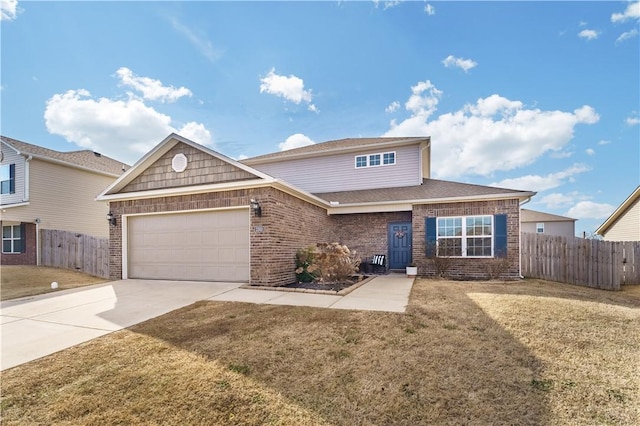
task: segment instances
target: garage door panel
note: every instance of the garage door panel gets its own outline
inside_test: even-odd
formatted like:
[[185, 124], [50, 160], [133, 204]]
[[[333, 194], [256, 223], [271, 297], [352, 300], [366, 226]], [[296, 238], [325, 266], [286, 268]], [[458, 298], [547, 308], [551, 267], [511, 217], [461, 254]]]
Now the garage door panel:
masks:
[[227, 211], [165, 214], [158, 215], [133, 216], [128, 218], [128, 277], [133, 278], [220, 281], [248, 281], [250, 277], [250, 219], [248, 210], [225, 210]]

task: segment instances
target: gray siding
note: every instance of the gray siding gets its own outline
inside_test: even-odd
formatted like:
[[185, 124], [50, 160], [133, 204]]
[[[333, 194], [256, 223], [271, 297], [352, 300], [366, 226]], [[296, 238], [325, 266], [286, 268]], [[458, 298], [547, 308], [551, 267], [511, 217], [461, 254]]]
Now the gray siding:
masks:
[[12, 149], [1, 143], [0, 146], [4, 157], [1, 164], [4, 165], [15, 164], [15, 194], [1, 194], [1, 205], [17, 204], [28, 200], [25, 191], [25, 158]]
[[[289, 160], [273, 163], [252, 166], [253, 168], [294, 185], [306, 191], [315, 193], [356, 190], [417, 185], [421, 183], [420, 155], [418, 146], [406, 146], [382, 151], [376, 150], [366, 150], [344, 154]], [[372, 154], [392, 151], [396, 153], [396, 165], [370, 167], [355, 169], [355, 156]]]
[[544, 223], [544, 235], [548, 235], [568, 237], [575, 237], [575, 221], [542, 221], [538, 222], [521, 222], [521, 233], [536, 233], [536, 229], [537, 223]]

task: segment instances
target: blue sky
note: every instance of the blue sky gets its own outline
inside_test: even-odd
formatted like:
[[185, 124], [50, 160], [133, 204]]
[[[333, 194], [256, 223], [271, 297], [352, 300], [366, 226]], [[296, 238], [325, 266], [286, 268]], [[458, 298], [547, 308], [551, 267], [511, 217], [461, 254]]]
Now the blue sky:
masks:
[[132, 164], [173, 131], [236, 159], [346, 137], [399, 136], [432, 136], [432, 178], [537, 191], [528, 208], [577, 218], [576, 234], [592, 233], [640, 182], [640, 2], [426, 2], [420, 1], [258, 2], [40, 2], [1, 0], [1, 134], [60, 151], [88, 148]]

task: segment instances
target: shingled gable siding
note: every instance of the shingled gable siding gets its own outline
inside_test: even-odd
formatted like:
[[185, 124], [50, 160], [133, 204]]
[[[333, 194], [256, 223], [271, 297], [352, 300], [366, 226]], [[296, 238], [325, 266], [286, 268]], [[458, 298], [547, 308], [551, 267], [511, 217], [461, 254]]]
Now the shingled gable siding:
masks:
[[336, 228], [338, 235], [338, 241], [346, 245], [351, 250], [355, 250], [362, 260], [370, 258], [377, 254], [388, 254], [388, 247], [387, 224], [397, 222], [412, 222], [412, 212], [391, 212], [389, 213], [369, 213], [337, 215], [332, 216], [333, 223]]
[[[520, 277], [519, 264], [519, 203], [518, 199], [479, 202], [431, 204], [427, 205], [414, 205], [413, 210], [413, 260], [417, 264], [419, 275], [428, 276], [435, 276], [435, 270], [425, 255], [425, 218], [430, 217], [457, 216], [484, 215], [494, 215], [503, 214], [507, 215], [507, 256], [510, 266], [502, 278], [507, 279], [516, 279]], [[488, 263], [494, 259], [470, 258], [454, 258], [448, 274], [453, 279], [488, 279], [486, 268]]]
[[[183, 143], [178, 143], [163, 156], [125, 187], [121, 192], [130, 192], [205, 184], [218, 183], [255, 179], [256, 176], [200, 150]], [[172, 169], [172, 161], [175, 155], [180, 153], [187, 157], [188, 163], [187, 167], [183, 172], [177, 173]]]
[[122, 214], [130, 214], [170, 212], [248, 206], [251, 198], [258, 199], [262, 209], [262, 216], [258, 217], [251, 213], [251, 284], [269, 286], [285, 285], [295, 281], [295, 254], [298, 249], [322, 242], [332, 241], [331, 224], [325, 209], [315, 206], [273, 188], [251, 189], [137, 200], [110, 202], [110, 208], [116, 217], [117, 225], [110, 227], [110, 279], [122, 279]]

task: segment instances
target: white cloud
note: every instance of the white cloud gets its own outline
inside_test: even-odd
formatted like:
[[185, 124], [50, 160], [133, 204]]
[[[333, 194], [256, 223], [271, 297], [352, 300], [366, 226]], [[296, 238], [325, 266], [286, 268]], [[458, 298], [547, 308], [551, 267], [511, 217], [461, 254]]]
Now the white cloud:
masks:
[[431, 16], [435, 15], [435, 8], [430, 4], [426, 4], [424, 10], [427, 15]]
[[600, 33], [598, 31], [590, 29], [581, 30], [578, 34], [579, 37], [589, 40], [597, 39]]
[[44, 116], [47, 129], [50, 133], [63, 136], [66, 140], [87, 149], [93, 150], [128, 163], [133, 163], [171, 133], [175, 132], [202, 144], [212, 145], [211, 135], [202, 124], [190, 122], [179, 128], [175, 128], [170, 117], [146, 105], [140, 99], [117, 100], [105, 98], [95, 98], [86, 90], [80, 89], [54, 95], [47, 101]]
[[190, 26], [184, 25], [174, 17], [172, 15], [169, 19], [174, 29], [183, 35], [191, 44], [195, 46], [197, 50], [211, 62], [214, 62], [222, 56], [223, 50], [216, 47], [203, 35], [198, 33]]
[[396, 111], [400, 108], [400, 103], [397, 101], [393, 101], [385, 110], [385, 112], [390, 113], [392, 113]]
[[275, 74], [275, 68], [272, 68], [269, 72], [266, 77], [260, 79], [261, 83], [260, 88], [260, 93], [264, 93], [264, 92], [275, 95], [293, 103], [298, 104], [305, 101], [308, 105], [308, 109], [312, 111], [317, 111], [316, 106], [311, 103], [312, 99], [312, 90], [304, 90], [304, 81], [300, 78], [294, 75], [287, 76]]
[[607, 145], [611, 143], [611, 141], [607, 140], [600, 140], [598, 143], [598, 145]]
[[585, 153], [590, 156], [596, 155], [595, 154], [595, 150], [594, 150], [590, 148], [589, 148], [585, 150]]
[[18, 10], [18, 0], [0, 0], [0, 21], [11, 21], [16, 19]]
[[404, 1], [402, 0], [391, 0], [385, 1], [377, 0], [373, 0], [374, 6], [377, 8], [382, 2], [383, 6], [384, 11], [385, 10], [395, 7], [399, 5]]
[[545, 154], [562, 151], [573, 138], [574, 127], [579, 124], [593, 124], [600, 119], [593, 107], [584, 106], [571, 112], [557, 111], [547, 111], [525, 107], [522, 102], [510, 100], [498, 95], [493, 95], [466, 106], [457, 111], [440, 115], [432, 120], [428, 119], [435, 111], [442, 93], [429, 80], [412, 87], [412, 94], [405, 106], [411, 116], [400, 122], [390, 121], [390, 128], [383, 136], [432, 136], [432, 172], [435, 178], [454, 178], [467, 174], [487, 176], [498, 170], [510, 170], [530, 164]]
[[580, 201], [567, 211], [566, 216], [578, 219], [603, 219], [608, 218], [615, 209], [615, 207], [609, 204], [603, 203], [597, 203], [590, 201]]
[[545, 196], [540, 199], [538, 203], [545, 204], [548, 209], [554, 209], [567, 206], [575, 203], [577, 195], [576, 193], [567, 194], [557, 193], [553, 193]]
[[174, 102], [184, 96], [192, 97], [192, 92], [184, 87], [176, 88], [172, 86], [164, 86], [160, 80], [152, 79], [148, 77], [141, 77], [137, 76], [129, 69], [125, 67], [121, 67], [116, 72], [122, 84], [130, 87], [142, 93], [143, 98], [145, 99], [163, 102]]
[[626, 124], [630, 126], [634, 126], [640, 124], [640, 116], [636, 115], [637, 116], [630, 116], [625, 119]]
[[589, 167], [583, 164], [577, 163], [562, 171], [549, 174], [545, 176], [533, 175], [522, 176], [522, 177], [506, 179], [499, 182], [493, 183], [490, 186], [534, 191], [539, 192], [560, 186], [569, 180], [572, 181], [575, 175], [589, 171]]
[[446, 66], [444, 67], [456, 67], [460, 68], [466, 72], [478, 65], [478, 63], [470, 59], [466, 59], [454, 57], [453, 55], [450, 55], [441, 62]]
[[279, 144], [279, 150], [283, 151], [295, 148], [297, 148], [314, 144], [315, 142], [305, 135], [300, 133], [297, 133], [290, 136], [283, 142]]
[[630, 2], [624, 12], [620, 13], [615, 13], [611, 15], [611, 22], [624, 22], [631, 19], [640, 19], [640, 4], [639, 0], [634, 2]]
[[616, 39], [616, 43], [620, 43], [621, 42], [632, 38], [638, 36], [639, 32], [638, 29], [635, 28], [631, 30], [623, 33]]

